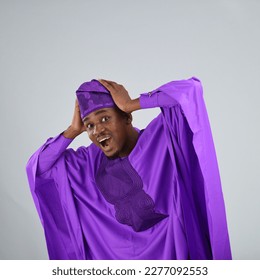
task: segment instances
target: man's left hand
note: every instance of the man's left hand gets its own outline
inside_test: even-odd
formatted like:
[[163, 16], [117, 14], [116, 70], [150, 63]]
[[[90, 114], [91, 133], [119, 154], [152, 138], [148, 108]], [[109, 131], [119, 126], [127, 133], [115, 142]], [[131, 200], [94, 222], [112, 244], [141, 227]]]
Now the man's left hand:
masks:
[[124, 87], [124, 86], [113, 81], [101, 79], [97, 79], [103, 86], [107, 88], [107, 89], [110, 93], [114, 101], [118, 108], [127, 113], [130, 113], [136, 110], [140, 109], [139, 100], [139, 99], [132, 100], [129, 95], [127, 90]]

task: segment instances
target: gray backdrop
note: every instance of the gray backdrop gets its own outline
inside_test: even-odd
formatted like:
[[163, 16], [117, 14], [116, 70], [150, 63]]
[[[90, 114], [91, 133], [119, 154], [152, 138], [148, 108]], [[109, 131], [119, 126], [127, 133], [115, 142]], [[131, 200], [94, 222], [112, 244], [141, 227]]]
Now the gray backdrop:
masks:
[[[1, 140], [0, 239], [0, 259], [48, 259], [43, 231], [30, 194], [25, 171], [26, 162], [32, 153], [49, 137], [58, 134], [69, 126], [72, 116], [76, 89], [82, 82], [95, 78], [110, 79], [123, 84], [134, 99], [141, 93], [149, 91], [169, 81], [197, 76], [203, 83], [205, 99], [213, 133], [221, 175], [233, 255], [234, 259], [260, 259], [259, 182], [259, 109], [260, 31], [260, 2], [256, 0], [224, 0], [136, 1], [115, 0], [111, 1], [35, 0], [28, 1], [0, 0], [0, 24], [1, 38], [0, 49], [1, 99]], [[142, 128], [158, 113], [158, 108], [134, 113], [135, 125]], [[83, 134], [73, 143], [72, 147], [89, 144], [87, 135]]]

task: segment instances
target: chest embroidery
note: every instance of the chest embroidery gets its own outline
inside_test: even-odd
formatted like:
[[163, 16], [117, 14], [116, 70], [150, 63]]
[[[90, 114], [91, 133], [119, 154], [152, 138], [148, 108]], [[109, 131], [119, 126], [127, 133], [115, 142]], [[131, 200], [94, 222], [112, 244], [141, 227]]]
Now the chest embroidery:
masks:
[[145, 230], [153, 226], [168, 216], [169, 215], [162, 214], [155, 211], [155, 204], [153, 200], [143, 189], [142, 179], [132, 166], [127, 157], [114, 159], [113, 160], [109, 159], [105, 156], [102, 156], [101, 164], [97, 173], [96, 178], [97, 185], [104, 198], [110, 203], [114, 205], [115, 211], [115, 217], [118, 222], [124, 224], [131, 226], [133, 230], [137, 232]]

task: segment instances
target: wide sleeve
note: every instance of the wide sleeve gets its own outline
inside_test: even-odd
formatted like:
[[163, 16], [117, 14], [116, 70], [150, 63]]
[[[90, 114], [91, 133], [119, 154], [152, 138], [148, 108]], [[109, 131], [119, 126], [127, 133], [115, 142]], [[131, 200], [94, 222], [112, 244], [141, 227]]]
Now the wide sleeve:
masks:
[[[81, 149], [77, 152], [67, 147], [71, 141], [60, 134], [58, 136], [48, 139], [30, 158], [26, 166], [26, 170], [29, 184], [32, 196], [44, 229], [48, 252], [50, 259], [85, 259], [85, 254], [82, 233], [74, 201], [73, 194], [67, 174], [67, 165], [73, 166], [73, 161], [77, 162], [77, 157], [81, 157], [82, 152], [87, 153], [87, 148]], [[69, 162], [68, 158], [72, 159]]]
[[[180, 190], [183, 209], [183, 213], [188, 243], [191, 251], [191, 258], [196, 258], [199, 254], [196, 250], [201, 247], [201, 251], [205, 250], [205, 255], [209, 256], [209, 252], [205, 248], [208, 238], [210, 245], [210, 249], [213, 259], [231, 259], [231, 252], [226, 217], [224, 201], [221, 184], [216, 154], [209, 121], [205, 104], [203, 97], [203, 90], [200, 79], [193, 77], [186, 80], [172, 81], [148, 93], [141, 94], [140, 99], [140, 104], [142, 109], [149, 108], [160, 107], [162, 112], [162, 116], [164, 131], [172, 160], [174, 163], [176, 176]], [[198, 258], [204, 258], [203, 254]], [[193, 246], [196, 241], [197, 245]]]
[[38, 157], [38, 161], [37, 174], [39, 175], [44, 173], [50, 169], [55, 163], [63, 154], [66, 150], [66, 149], [73, 140], [68, 138], [64, 137], [62, 133], [57, 136], [53, 138], [49, 138], [46, 143], [45, 143], [41, 149]]

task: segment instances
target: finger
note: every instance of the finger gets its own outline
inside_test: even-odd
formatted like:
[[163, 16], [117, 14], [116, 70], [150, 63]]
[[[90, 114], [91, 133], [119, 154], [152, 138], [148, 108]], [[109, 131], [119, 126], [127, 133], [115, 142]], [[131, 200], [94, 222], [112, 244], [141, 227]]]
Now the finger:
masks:
[[104, 79], [99, 79], [99, 81], [102, 81], [110, 83], [117, 83], [115, 81]]
[[114, 91], [115, 89], [115, 87], [111, 84], [103, 80], [101, 82], [99, 79], [99, 81], [110, 93]]
[[77, 98], [75, 101], [75, 107], [78, 111], [79, 109], [79, 104]]
[[98, 80], [102, 85], [107, 86], [108, 85], [109, 87], [109, 82], [108, 84], [105, 80], [101, 79], [98, 79]]
[[109, 80], [101, 79], [99, 80], [102, 84], [103, 81], [104, 84], [112, 86], [112, 87], [118, 85], [116, 82]]
[[107, 82], [106, 81], [102, 79], [98, 79], [98, 81], [102, 84], [106, 84]]

